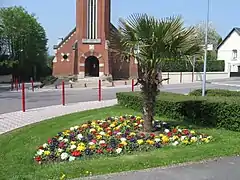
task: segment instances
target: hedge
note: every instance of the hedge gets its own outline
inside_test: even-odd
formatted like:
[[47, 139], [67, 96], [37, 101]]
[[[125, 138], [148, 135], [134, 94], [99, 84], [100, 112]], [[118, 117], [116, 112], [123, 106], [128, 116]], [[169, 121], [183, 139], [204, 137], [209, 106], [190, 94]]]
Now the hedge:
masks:
[[[233, 91], [221, 89], [208, 89], [210, 90], [206, 90], [205, 94], [208, 96], [224, 96], [224, 97], [239, 96], [240, 98], [240, 92], [236, 91]], [[189, 93], [190, 96], [201, 96], [202, 94], [202, 89], [198, 89], [196, 90], [195, 90]]]
[[[190, 62], [189, 61], [179, 60], [166, 60], [162, 62], [162, 72], [192, 72], [193, 70], [193, 68]], [[210, 60], [212, 61], [207, 61], [207, 72], [220, 72], [224, 71], [224, 68], [225, 64], [224, 60]], [[195, 72], [202, 72], [203, 70], [203, 66], [204, 62], [202, 61], [196, 61], [195, 66]]]
[[[203, 125], [210, 127], [224, 128], [230, 130], [236, 131], [240, 131], [240, 98], [232, 97], [209, 97], [187, 96], [178, 94], [162, 92], [158, 98], [157, 98], [155, 114], [159, 116], [165, 116], [169, 118], [178, 119], [183, 119], [191, 122], [191, 123]], [[142, 111], [142, 99], [140, 93], [136, 92], [122, 92], [117, 94], [118, 103], [123, 106], [128, 107], [137, 111]]]

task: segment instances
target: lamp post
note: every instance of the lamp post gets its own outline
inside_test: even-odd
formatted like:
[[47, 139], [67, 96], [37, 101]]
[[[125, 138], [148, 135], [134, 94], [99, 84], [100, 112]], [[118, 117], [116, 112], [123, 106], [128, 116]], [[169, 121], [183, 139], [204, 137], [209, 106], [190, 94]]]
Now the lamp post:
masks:
[[202, 96], [205, 96], [206, 86], [206, 69], [207, 59], [208, 43], [208, 33], [209, 17], [209, 8], [210, 0], [207, 0], [207, 15], [206, 24], [205, 37], [205, 41], [204, 56], [204, 63], [203, 74], [202, 89]]

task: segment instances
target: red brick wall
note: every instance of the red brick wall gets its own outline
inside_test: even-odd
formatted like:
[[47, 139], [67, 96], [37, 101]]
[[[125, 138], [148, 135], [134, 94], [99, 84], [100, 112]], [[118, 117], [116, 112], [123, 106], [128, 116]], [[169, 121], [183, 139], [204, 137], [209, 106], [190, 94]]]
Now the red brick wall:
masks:
[[[54, 62], [53, 65], [53, 75], [56, 76], [64, 76], [73, 75], [74, 73], [74, 63], [75, 57], [74, 59], [75, 54], [74, 54], [75, 52], [72, 47], [76, 39], [76, 33], [74, 32], [63, 45], [58, 48], [56, 54], [57, 62]], [[69, 53], [68, 59], [70, 60], [68, 61], [66, 60], [62, 61], [62, 53], [66, 54]]]

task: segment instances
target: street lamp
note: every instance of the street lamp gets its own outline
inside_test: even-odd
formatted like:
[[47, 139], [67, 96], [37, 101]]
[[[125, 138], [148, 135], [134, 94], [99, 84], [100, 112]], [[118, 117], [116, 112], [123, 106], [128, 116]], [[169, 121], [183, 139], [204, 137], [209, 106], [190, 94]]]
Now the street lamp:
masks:
[[202, 89], [202, 96], [205, 96], [206, 86], [206, 73], [207, 59], [208, 43], [208, 32], [209, 16], [209, 8], [210, 0], [207, 0], [207, 15], [206, 24], [205, 37], [205, 41], [204, 56], [204, 63], [203, 74]]

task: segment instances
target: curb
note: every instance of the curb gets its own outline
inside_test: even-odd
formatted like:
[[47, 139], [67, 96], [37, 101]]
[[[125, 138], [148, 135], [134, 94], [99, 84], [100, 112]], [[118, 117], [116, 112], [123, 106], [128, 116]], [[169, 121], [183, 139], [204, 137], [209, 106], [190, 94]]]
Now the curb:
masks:
[[210, 84], [217, 85], [229, 86], [234, 87], [240, 87], [240, 84], [226, 84], [222, 83], [210, 82]]

